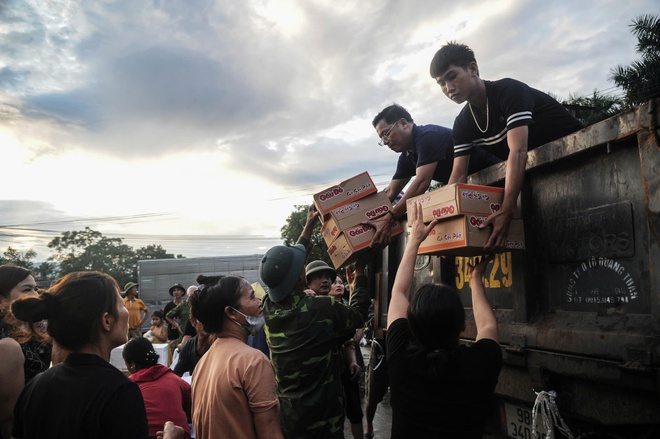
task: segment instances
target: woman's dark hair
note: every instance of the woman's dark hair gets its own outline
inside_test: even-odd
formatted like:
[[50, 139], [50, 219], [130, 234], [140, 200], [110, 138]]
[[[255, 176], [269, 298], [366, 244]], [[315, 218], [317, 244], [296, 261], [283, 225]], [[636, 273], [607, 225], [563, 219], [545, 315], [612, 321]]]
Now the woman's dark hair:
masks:
[[459, 336], [465, 327], [465, 312], [457, 292], [454, 288], [446, 285], [427, 284], [420, 287], [412, 298], [408, 312], [408, 320], [415, 344], [415, 348], [418, 354], [430, 360], [437, 374], [441, 373], [453, 353], [459, 348]]
[[6, 299], [5, 303], [0, 308], [0, 321], [8, 335], [20, 343], [26, 343], [31, 340], [35, 340], [40, 343], [45, 344], [49, 342], [48, 337], [41, 331], [35, 330], [32, 324], [26, 324], [11, 313], [10, 308], [10, 294], [12, 289], [32, 274], [29, 270], [22, 267], [11, 264], [4, 264], [0, 266], [0, 297]]
[[105, 312], [118, 318], [117, 305], [119, 287], [116, 281], [110, 276], [101, 272], [90, 271], [69, 273], [57, 281], [48, 291], [40, 296], [27, 296], [12, 302], [11, 307], [12, 312], [18, 319], [28, 322], [35, 322], [48, 319], [47, 331], [49, 335], [63, 347], [71, 351], [77, 351], [85, 345], [97, 342], [100, 336], [101, 318]]
[[213, 286], [217, 284], [221, 279], [225, 277], [224, 275], [218, 275], [208, 276], [200, 274], [196, 279], [196, 281], [200, 286], [203, 285], [207, 287]]
[[224, 310], [228, 306], [235, 308], [239, 307], [241, 295], [240, 289], [246, 281], [243, 277], [237, 276], [224, 276], [213, 286], [202, 285], [189, 299], [192, 315], [203, 324], [205, 331], [216, 334], [222, 330], [225, 316]]
[[150, 341], [144, 337], [135, 337], [127, 342], [123, 349], [122, 355], [125, 362], [134, 362], [137, 370], [139, 370], [153, 366], [157, 364], [159, 356], [155, 351], [151, 341]]
[[32, 274], [30, 271], [22, 267], [10, 264], [0, 265], [0, 296], [7, 299], [10, 297], [11, 290], [22, 281]]
[[155, 310], [152, 315], [153, 317], [157, 317], [161, 319], [162, 320], [164, 320], [164, 311], [162, 310]]

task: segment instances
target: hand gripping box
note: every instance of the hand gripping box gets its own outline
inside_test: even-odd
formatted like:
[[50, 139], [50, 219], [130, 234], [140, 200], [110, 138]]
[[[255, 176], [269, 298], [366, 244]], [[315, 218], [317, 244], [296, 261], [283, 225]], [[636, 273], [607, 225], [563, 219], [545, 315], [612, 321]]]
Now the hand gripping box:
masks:
[[321, 228], [321, 234], [329, 247], [340, 234], [340, 233], [357, 226], [364, 222], [373, 220], [378, 218], [385, 214], [392, 209], [392, 205], [385, 192], [379, 192], [343, 205], [329, 211], [329, 217], [324, 223]]
[[[338, 237], [330, 244], [328, 244], [328, 253], [334, 266], [336, 269], [351, 263], [356, 260], [358, 256], [368, 249], [376, 230], [369, 226], [359, 225], [340, 233]], [[392, 228], [391, 232], [392, 236], [396, 235], [403, 232], [403, 228], [400, 222], [397, 221]]]
[[[407, 200], [407, 208], [409, 212], [411, 203], [418, 202], [422, 204], [423, 210], [423, 221], [427, 223], [435, 219], [442, 219], [465, 214], [483, 215], [487, 216], [499, 210], [504, 199], [504, 188], [457, 183], [448, 185]], [[516, 218], [520, 217], [516, 214]]]
[[353, 177], [338, 184], [313, 195], [314, 203], [318, 212], [323, 218], [333, 209], [337, 208], [369, 195], [377, 192], [376, 186], [367, 172], [364, 172]]
[[[484, 254], [483, 247], [487, 244], [492, 228], [479, 229], [478, 226], [488, 217], [484, 215], [461, 215], [439, 221], [419, 247], [418, 254], [452, 255], [459, 256], [475, 256]], [[509, 231], [505, 246], [507, 250], [520, 249], [525, 249], [523, 221], [519, 219], [513, 219], [510, 224]]]

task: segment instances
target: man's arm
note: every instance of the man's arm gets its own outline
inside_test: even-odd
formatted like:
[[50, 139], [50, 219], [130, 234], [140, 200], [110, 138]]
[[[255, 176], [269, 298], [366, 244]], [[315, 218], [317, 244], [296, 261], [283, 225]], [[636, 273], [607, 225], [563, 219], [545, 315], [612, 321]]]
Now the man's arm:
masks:
[[468, 264], [469, 284], [471, 289], [473, 313], [477, 331], [476, 341], [486, 338], [491, 339], [499, 343], [499, 336], [497, 322], [496, 318], [486, 296], [482, 277], [485, 271], [487, 265], [493, 258], [493, 254], [483, 257], [477, 265]]
[[452, 172], [449, 179], [448, 184], [459, 183], [463, 183], [467, 182], [470, 156], [468, 155], [463, 156], [455, 157], [453, 163]]
[[345, 365], [349, 372], [351, 377], [355, 377], [361, 372], [361, 368], [357, 362], [357, 357], [354, 338], [351, 338], [344, 343], [343, 347], [344, 351]]
[[413, 211], [409, 213], [409, 219], [412, 229], [393, 284], [391, 298], [388, 310], [387, 329], [397, 319], [407, 317], [407, 313], [409, 305], [409, 300], [410, 290], [412, 286], [414, 269], [417, 257], [417, 252], [421, 243], [437, 223], [437, 219], [427, 225], [424, 224], [422, 218], [422, 207], [420, 203], [415, 203], [413, 207]]
[[[371, 303], [369, 292], [368, 283], [365, 274], [365, 269], [367, 264], [374, 256], [371, 251], [369, 251], [360, 256], [356, 262], [353, 282], [351, 283], [350, 292], [349, 307], [357, 309], [363, 321], [352, 329], [356, 330], [363, 325], [364, 321], [368, 315], [368, 310]], [[351, 336], [355, 333], [353, 332]]]
[[309, 253], [311, 246], [311, 240], [314, 228], [319, 219], [319, 214], [314, 205], [315, 204], [311, 204], [308, 209], [306, 221], [300, 236], [297, 241], [297, 244], [303, 244], [306, 248], [307, 253]]
[[393, 208], [393, 212], [397, 218], [403, 217], [407, 210], [406, 202], [409, 198], [418, 196], [426, 192], [430, 186], [437, 166], [437, 162], [433, 162], [416, 168], [416, 176], [406, 192], [403, 195], [398, 203]]
[[499, 211], [490, 215], [479, 227], [482, 228], [492, 225], [493, 229], [487, 243], [484, 247], [484, 251], [497, 253], [504, 248], [510, 222], [516, 209], [516, 203], [522, 187], [527, 160], [528, 130], [528, 126], [520, 126], [507, 131], [507, 142], [510, 150], [506, 168], [504, 200]]
[[[408, 189], [403, 195], [397, 204], [393, 207], [392, 211], [393, 215], [387, 214], [372, 223], [377, 230], [372, 241], [372, 245], [377, 244], [388, 245], [391, 238], [391, 229], [396, 220], [404, 216], [407, 208], [407, 200], [422, 194], [427, 191], [431, 183], [437, 166], [437, 162], [433, 162], [416, 168], [416, 176]], [[409, 180], [392, 180], [388, 189], [388, 196], [391, 201], [398, 195]], [[391, 195], [389, 191], [390, 187], [395, 181], [400, 182], [406, 181], [401, 188], [395, 188], [399, 189]]]
[[279, 406], [276, 405], [270, 409], [263, 412], [253, 412], [254, 423], [257, 436], [260, 439], [283, 439], [284, 437], [281, 430], [280, 419]]
[[142, 327], [144, 323], [145, 323], [149, 316], [149, 312], [147, 306], [142, 302], [143, 307], [145, 307], [141, 310], [144, 311], [145, 314], [143, 318], [140, 323], [139, 327]]
[[[364, 222], [375, 229], [375, 233], [371, 245], [376, 246], [381, 244], [385, 245], [389, 244], [391, 237], [391, 229], [395, 221], [394, 217], [390, 214], [386, 214], [370, 222]], [[385, 190], [389, 200], [392, 202], [403, 189], [410, 180], [410, 178], [406, 178], [402, 179], [393, 179]], [[394, 209], [392, 211], [394, 214]]]
[[183, 301], [181, 304], [177, 305], [171, 310], [166, 314], [165, 318], [168, 323], [179, 331], [180, 334], [183, 334], [183, 331], [179, 324], [173, 319], [180, 316], [181, 310], [180, 306], [185, 304]]
[[393, 179], [385, 190], [386, 193], [390, 202], [393, 202], [396, 198], [403, 190], [410, 180], [410, 178], [405, 178], [401, 179]]
[[338, 301], [334, 301], [335, 311], [334, 324], [338, 342], [343, 343], [347, 340], [352, 339], [356, 330], [362, 327], [367, 316], [371, 302], [368, 281], [365, 275], [365, 269], [366, 265], [373, 257], [373, 253], [369, 251], [361, 255], [355, 265], [355, 275], [350, 290], [350, 296], [349, 305], [347, 306]]

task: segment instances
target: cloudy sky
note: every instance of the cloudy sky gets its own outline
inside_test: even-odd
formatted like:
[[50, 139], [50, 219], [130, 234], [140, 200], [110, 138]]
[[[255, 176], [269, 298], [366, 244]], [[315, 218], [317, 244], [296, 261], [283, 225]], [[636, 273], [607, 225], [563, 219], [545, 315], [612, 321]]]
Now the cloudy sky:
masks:
[[596, 89], [615, 95], [621, 93], [608, 78], [611, 67], [638, 59], [629, 25], [636, 16], [658, 12], [657, 0], [454, 1], [206, 0], [0, 0], [0, 252], [10, 245], [21, 250], [36, 249], [40, 261], [50, 256], [44, 244], [63, 231], [88, 227], [137, 247], [154, 243], [187, 257], [260, 253], [280, 241], [280, 230], [295, 204], [309, 204], [312, 194], [365, 170], [382, 189], [386, 186], [394, 170], [397, 155], [379, 145], [370, 120], [385, 106], [395, 101], [408, 108], [417, 123], [450, 126], [461, 107], [446, 99], [427, 71], [434, 52], [449, 39], [466, 43], [475, 51], [483, 79], [512, 77], [561, 97], [590, 94]]

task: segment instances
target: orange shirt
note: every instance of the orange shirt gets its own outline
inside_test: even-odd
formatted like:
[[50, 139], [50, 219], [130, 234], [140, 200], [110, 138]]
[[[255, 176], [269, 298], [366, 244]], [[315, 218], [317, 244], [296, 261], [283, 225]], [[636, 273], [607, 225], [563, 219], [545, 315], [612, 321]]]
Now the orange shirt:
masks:
[[127, 309], [129, 313], [129, 328], [132, 330], [139, 329], [140, 324], [142, 320], [141, 310], [147, 311], [148, 309], [144, 302], [139, 299], [130, 300], [127, 296], [124, 300], [124, 304]]

